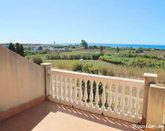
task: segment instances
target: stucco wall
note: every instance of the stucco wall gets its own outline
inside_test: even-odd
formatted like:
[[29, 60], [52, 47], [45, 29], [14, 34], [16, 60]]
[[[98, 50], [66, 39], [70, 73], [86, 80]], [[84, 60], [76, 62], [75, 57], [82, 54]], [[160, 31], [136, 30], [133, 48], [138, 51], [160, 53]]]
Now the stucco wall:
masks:
[[156, 85], [152, 84], [154, 85], [150, 85], [149, 89], [148, 102], [147, 117], [147, 124], [160, 125], [165, 124], [165, 121], [162, 119], [165, 119], [165, 113], [164, 115], [165, 107], [164, 109], [165, 105], [165, 87]]
[[4, 47], [0, 46], [0, 112], [5, 111], [13, 107], [23, 104], [41, 96], [45, 95], [44, 71], [43, 67], [39, 66], [20, 56]]

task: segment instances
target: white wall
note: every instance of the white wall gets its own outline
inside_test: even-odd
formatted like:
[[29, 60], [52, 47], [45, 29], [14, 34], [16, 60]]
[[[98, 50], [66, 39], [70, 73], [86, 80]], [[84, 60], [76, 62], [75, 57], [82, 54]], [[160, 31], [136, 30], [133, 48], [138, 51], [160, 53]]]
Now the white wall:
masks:
[[44, 71], [43, 67], [40, 66], [35, 64], [15, 53], [1, 46], [0, 47], [0, 112], [22, 104], [28, 102], [45, 94], [45, 87]]

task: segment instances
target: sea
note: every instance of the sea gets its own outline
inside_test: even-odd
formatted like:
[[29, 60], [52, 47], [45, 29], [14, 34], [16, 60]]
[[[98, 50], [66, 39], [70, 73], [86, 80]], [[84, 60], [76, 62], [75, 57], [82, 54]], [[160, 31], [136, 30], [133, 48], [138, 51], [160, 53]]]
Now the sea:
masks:
[[107, 44], [103, 43], [105, 44], [101, 43], [88, 43], [89, 46], [95, 46], [93, 45], [98, 46], [103, 46], [112, 47], [127, 48], [138, 48], [153, 49], [161, 49], [165, 50], [165, 43], [164, 45], [162, 44], [163, 45], [155, 44], [120, 44], [116, 43], [118, 44], [105, 43]]

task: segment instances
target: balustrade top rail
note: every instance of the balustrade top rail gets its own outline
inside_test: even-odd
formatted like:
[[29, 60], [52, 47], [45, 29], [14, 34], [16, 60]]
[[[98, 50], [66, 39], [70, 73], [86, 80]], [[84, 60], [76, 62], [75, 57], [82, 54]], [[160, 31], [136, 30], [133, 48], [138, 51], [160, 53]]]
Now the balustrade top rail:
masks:
[[112, 82], [114, 81], [118, 81], [120, 85], [120, 82], [129, 83], [129, 85], [132, 84], [135, 86], [143, 86], [144, 82], [144, 80], [135, 79], [127, 78], [117, 77], [111, 76], [107, 76], [101, 75], [91, 74], [79, 72], [70, 71], [66, 70], [56, 69], [51, 69], [51, 73], [53, 73], [53, 72], [65, 74], [67, 76], [73, 77], [77, 76], [82, 79], [84, 78], [86, 79], [95, 80], [104, 81], [111, 80]]

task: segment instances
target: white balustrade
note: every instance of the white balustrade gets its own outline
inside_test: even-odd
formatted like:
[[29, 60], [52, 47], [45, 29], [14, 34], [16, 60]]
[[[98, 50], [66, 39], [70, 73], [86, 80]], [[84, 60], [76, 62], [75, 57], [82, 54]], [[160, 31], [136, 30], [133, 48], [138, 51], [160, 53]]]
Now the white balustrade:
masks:
[[50, 100], [52, 100], [60, 103], [65, 104], [81, 109], [96, 113], [103, 114], [108, 116], [117, 118], [130, 121], [133, 122], [140, 122], [142, 116], [143, 102], [144, 81], [142, 80], [131, 79], [115, 77], [97, 75], [82, 73], [75, 72], [56, 69], [51, 69], [50, 73], [51, 77], [51, 86], [49, 89], [50, 96]]
[[90, 91], [90, 98], [89, 96], [90, 100], [90, 106], [93, 107], [93, 81], [91, 82]]

